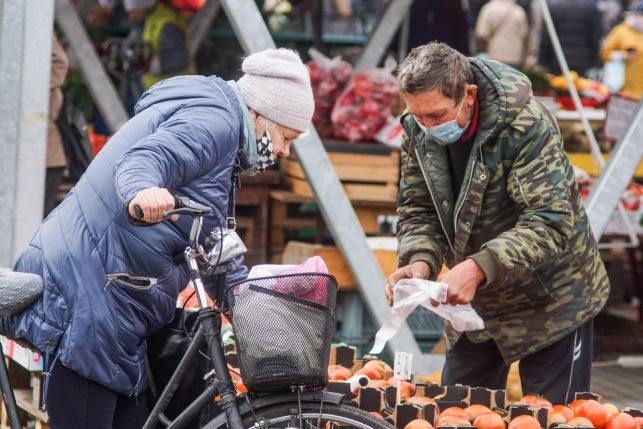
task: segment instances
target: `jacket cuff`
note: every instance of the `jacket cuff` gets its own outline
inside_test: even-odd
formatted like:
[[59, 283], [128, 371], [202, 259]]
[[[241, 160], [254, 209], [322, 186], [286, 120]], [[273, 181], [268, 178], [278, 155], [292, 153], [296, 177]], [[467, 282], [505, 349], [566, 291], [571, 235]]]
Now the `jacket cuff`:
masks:
[[484, 283], [480, 287], [485, 287], [491, 284], [499, 284], [503, 282], [505, 277], [505, 270], [504, 268], [496, 256], [491, 250], [484, 249], [468, 258], [476, 262], [485, 275], [486, 279]]
[[420, 261], [426, 262], [429, 266], [430, 270], [429, 280], [432, 280], [436, 278], [440, 272], [437, 262], [431, 253], [425, 252], [419, 252], [412, 254], [408, 259], [408, 263], [404, 265], [410, 265], [415, 262]]

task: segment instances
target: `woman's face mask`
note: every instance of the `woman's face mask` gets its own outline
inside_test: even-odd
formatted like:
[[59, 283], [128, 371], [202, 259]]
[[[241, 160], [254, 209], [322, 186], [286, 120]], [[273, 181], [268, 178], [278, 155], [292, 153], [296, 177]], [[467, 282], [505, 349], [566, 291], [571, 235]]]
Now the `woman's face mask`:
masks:
[[256, 164], [256, 172], [263, 172], [269, 167], [275, 164], [275, 159], [272, 142], [272, 138], [267, 128], [266, 129], [260, 139], [257, 139], [257, 143], [258, 153], [259, 158]]

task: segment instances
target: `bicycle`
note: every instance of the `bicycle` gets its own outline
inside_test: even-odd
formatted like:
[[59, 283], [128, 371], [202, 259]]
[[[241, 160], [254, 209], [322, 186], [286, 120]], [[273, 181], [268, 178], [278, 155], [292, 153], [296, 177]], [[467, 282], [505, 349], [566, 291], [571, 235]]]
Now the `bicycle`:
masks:
[[[367, 429], [394, 429], [391, 424], [345, 402], [344, 395], [326, 391], [328, 355], [328, 346], [314, 374], [298, 374], [301, 384], [283, 381], [293, 378], [287, 367], [279, 367], [284, 376], [269, 378], [275, 373], [263, 372], [269, 376], [267, 380], [256, 377], [256, 386], [265, 388], [270, 383], [284, 387], [288, 384], [293, 384], [289, 390], [277, 391], [253, 392], [248, 382], [249, 393], [237, 394], [225, 356], [221, 338], [222, 315], [233, 313], [235, 308], [224, 308], [224, 276], [220, 276], [217, 284], [213, 307], [208, 305], [208, 298], [201, 275], [201, 269], [208, 259], [208, 255], [198, 241], [204, 217], [212, 214], [212, 209], [187, 199], [175, 197], [175, 209], [164, 213], [164, 219], [176, 214], [193, 216], [193, 222], [188, 241], [184, 254], [199, 305], [198, 314], [198, 328], [188, 348], [154, 406], [143, 429], [155, 429], [159, 426], [174, 429], [183, 427], [195, 419], [204, 408], [214, 402], [222, 411], [211, 419], [203, 428], [215, 429], [227, 426], [233, 429], [249, 428], [264, 429], [273, 427], [284, 428], [330, 428], [340, 426]], [[193, 402], [171, 421], [164, 414], [186, 370], [194, 361], [203, 343], [206, 343], [212, 369], [207, 387]], [[337, 286], [334, 277], [324, 274], [311, 273], [300, 276], [280, 276], [248, 280], [232, 287], [247, 283], [248, 289], [262, 287], [261, 283], [282, 281], [282, 285], [291, 278], [298, 277], [297, 281], [327, 281], [326, 286], [332, 290], [332, 307]], [[12, 429], [17, 429], [21, 427], [17, 419], [17, 411], [2, 354], [0, 369], [0, 382]], [[27, 303], [24, 299], [21, 304], [24, 308], [39, 297], [39, 293], [32, 293]], [[25, 282], [34, 280], [31, 274], [14, 273], [18, 277], [22, 277]], [[298, 350], [283, 350], [285, 356], [296, 357]], [[329, 345], [331, 332], [324, 332], [325, 340]], [[274, 296], [281, 293], [266, 290], [266, 296]], [[292, 297], [286, 299], [299, 305], [303, 304]], [[12, 287], [19, 287], [22, 281], [16, 280]], [[234, 300], [234, 289], [227, 295]], [[260, 339], [270, 345], [271, 339]], [[235, 330], [234, 313], [231, 322]], [[234, 332], [240, 341], [241, 333]], [[239, 360], [244, 358], [239, 349]], [[269, 365], [275, 362], [263, 362]], [[220, 397], [215, 403], [215, 397]]]

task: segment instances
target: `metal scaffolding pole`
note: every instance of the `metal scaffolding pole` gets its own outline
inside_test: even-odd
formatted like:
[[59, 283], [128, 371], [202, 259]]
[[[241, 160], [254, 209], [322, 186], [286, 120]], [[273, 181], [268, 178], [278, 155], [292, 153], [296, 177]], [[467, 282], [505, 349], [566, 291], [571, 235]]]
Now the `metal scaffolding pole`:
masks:
[[220, 9], [220, 0], [208, 0], [199, 11], [195, 14], [190, 23], [188, 30], [188, 39], [190, 42], [190, 52], [192, 57], [194, 57], [198, 51], [203, 41], [206, 37], [213, 21], [216, 19]]
[[356, 62], [355, 69], [358, 70], [375, 67], [379, 62], [390, 44], [397, 30], [408, 13], [414, 0], [390, 0], [386, 7], [386, 9], [380, 16], [358, 61]]
[[69, 48], [79, 61], [82, 73], [91, 92], [98, 109], [112, 132], [115, 133], [129, 118], [125, 108], [94, 49], [93, 45], [76, 11], [69, 0], [55, 0], [55, 20], [66, 37], [69, 43]]
[[[588, 120], [577, 90], [574, 83], [571, 78], [570, 70], [562, 49], [550, 12], [547, 0], [540, 0], [540, 4], [543, 14], [543, 18], [555, 52], [556, 56], [567, 82], [570, 93], [576, 109], [579, 113], [584, 130], [589, 142], [591, 152], [593, 157], [600, 166], [604, 168], [605, 162], [601, 153], [600, 148]], [[627, 217], [625, 209], [620, 201], [620, 197], [631, 179], [634, 171], [627, 177], [620, 175], [614, 180], [609, 180], [606, 182], [615, 187], [607, 189], [607, 191], [616, 193], [620, 188], [619, 198], [615, 205], [610, 207], [609, 211], [609, 215], [606, 219], [602, 219], [603, 215], [594, 214], [597, 206], [587, 207], [588, 216], [592, 225], [606, 223], [615, 207], [617, 207], [622, 217], [630, 238], [630, 242], [629, 247], [638, 247], [639, 243], [638, 237], [634, 230], [632, 224]], [[602, 233], [602, 231], [593, 230], [596, 240], [599, 241]], [[615, 247], [608, 245], [604, 245], [601, 247]], [[595, 216], [600, 217], [595, 220]]]
[[641, 103], [631, 123], [622, 139], [613, 149], [607, 162], [587, 199], [586, 205], [593, 233], [599, 239], [602, 235], [613, 213], [636, 170], [643, 155], [643, 103]]
[[[310, 184], [325, 220], [335, 241], [347, 262], [357, 282], [359, 292], [374, 320], [381, 326], [391, 313], [384, 296], [385, 277], [367, 242], [361, 225], [331, 163], [319, 136], [311, 124], [309, 131], [309, 135], [300, 139], [293, 147]], [[275, 44], [253, 0], [221, 0], [222, 5], [243, 49], [247, 54], [269, 48], [274, 48]], [[391, 347], [397, 351], [405, 351], [414, 355], [414, 368], [417, 374], [425, 374], [434, 369], [429, 367], [428, 359], [424, 357], [410, 329], [405, 324], [390, 342]]]
[[0, 93], [3, 99], [0, 108], [0, 200], [0, 266], [11, 266], [17, 256], [28, 244], [42, 219], [43, 210], [50, 80], [53, 25], [53, 3], [18, 0], [0, 0]]

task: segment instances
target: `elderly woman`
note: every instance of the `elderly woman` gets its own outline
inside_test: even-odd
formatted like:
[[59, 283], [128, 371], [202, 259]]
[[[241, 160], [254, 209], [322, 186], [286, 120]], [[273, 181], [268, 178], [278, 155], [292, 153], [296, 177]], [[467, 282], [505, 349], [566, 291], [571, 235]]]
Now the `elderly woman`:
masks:
[[[214, 209], [215, 218], [204, 224], [204, 233], [225, 222], [234, 173], [263, 171], [281, 156], [288, 156], [291, 144], [307, 129], [314, 111], [314, 102], [307, 70], [295, 52], [280, 49], [262, 51], [246, 58], [241, 68], [245, 74], [236, 82], [227, 82], [215, 76], [180, 76], [160, 82], [145, 93], [137, 103], [134, 116], [111, 139], [61, 205], [48, 216], [16, 264], [16, 271], [36, 273], [44, 279], [45, 291], [41, 298], [15, 318], [0, 318], [1, 334], [27, 341], [43, 353], [46, 378], [44, 398], [47, 402], [51, 428], [66, 428], [141, 427], [148, 413], [144, 393], [149, 386], [145, 370], [146, 338], [173, 319], [178, 293], [189, 282], [186, 266], [174, 262], [183, 252], [192, 221], [185, 217], [172, 222], [162, 222], [162, 212], [174, 207], [173, 195], [184, 196]], [[143, 209], [143, 221], [154, 224], [145, 228], [137, 227], [136, 204]]]

